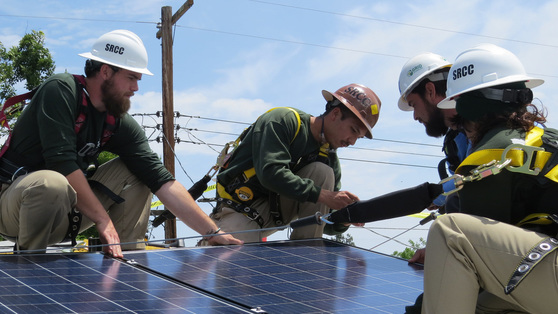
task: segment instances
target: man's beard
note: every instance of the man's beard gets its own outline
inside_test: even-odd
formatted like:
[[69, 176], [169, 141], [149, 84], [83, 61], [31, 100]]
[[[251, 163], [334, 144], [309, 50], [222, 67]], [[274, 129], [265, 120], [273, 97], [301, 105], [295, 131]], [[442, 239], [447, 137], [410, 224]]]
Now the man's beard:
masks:
[[436, 137], [436, 138], [444, 136], [448, 132], [448, 128], [445, 124], [445, 119], [441, 110], [435, 109], [430, 112], [428, 123], [424, 123], [427, 135], [432, 137]]
[[119, 95], [113, 86], [113, 81], [112, 77], [109, 79], [104, 81], [101, 86], [103, 97], [102, 99], [109, 114], [110, 114], [116, 117], [122, 117], [130, 108], [131, 104], [129, 99], [123, 95]]

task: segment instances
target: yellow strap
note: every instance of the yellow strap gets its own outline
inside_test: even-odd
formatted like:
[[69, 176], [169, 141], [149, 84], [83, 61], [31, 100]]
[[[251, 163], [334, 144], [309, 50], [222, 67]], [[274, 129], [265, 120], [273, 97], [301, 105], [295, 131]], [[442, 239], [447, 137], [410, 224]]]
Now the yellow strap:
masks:
[[232, 196], [228, 193], [225, 190], [224, 186], [222, 186], [218, 181], [217, 184], [217, 195], [220, 197], [232, 200], [234, 200]]
[[[469, 155], [459, 166], [455, 172], [461, 174], [462, 167], [469, 166], [476, 166], [488, 163], [494, 160], [502, 160], [502, 155], [505, 149], [487, 149], [485, 150], [477, 151]], [[525, 140], [526, 145], [538, 147], [542, 146], [542, 137], [544, 130], [538, 127], [535, 127], [527, 133]], [[509, 166], [516, 167], [522, 166], [524, 163], [524, 152], [520, 150], [510, 150], [505, 157], [512, 160]], [[535, 152], [535, 163], [533, 166], [536, 168], [542, 169], [552, 155], [552, 153], [544, 151]], [[549, 179], [558, 182], [558, 167], [555, 167], [544, 176]]]
[[[292, 111], [295, 115], [297, 119], [298, 126], [294, 136], [290, 143], [292, 143], [295, 139], [299, 133], [301, 126], [301, 121], [299, 113], [294, 109], [289, 107], [276, 107], [271, 109], [266, 112], [267, 113], [276, 109], [281, 108], [288, 109]], [[255, 169], [254, 167], [243, 172], [243, 174], [245, 182], [247, 181], [256, 174]]]
[[538, 224], [547, 225], [552, 223], [554, 222], [550, 219], [548, 214], [544, 213], [534, 213], [529, 215], [524, 218], [518, 223], [517, 222], [517, 226], [521, 226], [525, 224]]
[[251, 177], [255, 176], [256, 172], [254, 167], [251, 168], [243, 172], [244, 179], [245, 181], [243, 182], [247, 182]]
[[272, 111], [276, 109], [282, 108], [291, 110], [295, 115], [297, 119], [297, 123], [298, 123], [297, 129], [293, 138], [291, 141], [291, 143], [294, 141], [298, 134], [300, 130], [301, 126], [301, 121], [299, 113], [294, 109], [289, 107], [275, 107], [265, 112], [267, 113]]
[[526, 145], [539, 147], [543, 145], [542, 138], [543, 133], [544, 135], [544, 130], [540, 128], [535, 126], [528, 132], [527, 132], [525, 140], [526, 144]]
[[[456, 173], [460, 173], [460, 169], [465, 166], [476, 166], [480, 165], [485, 164], [494, 160], [501, 160], [504, 149], [487, 149], [485, 150], [477, 151], [469, 155], [460, 165], [456, 171]], [[507, 153], [506, 158], [513, 159], [509, 166], [513, 166], [517, 167], [523, 165], [524, 161], [524, 152], [520, 150], [511, 150]], [[544, 166], [552, 154], [545, 151], [535, 152], [536, 156], [535, 164], [534, 166], [540, 169]]]

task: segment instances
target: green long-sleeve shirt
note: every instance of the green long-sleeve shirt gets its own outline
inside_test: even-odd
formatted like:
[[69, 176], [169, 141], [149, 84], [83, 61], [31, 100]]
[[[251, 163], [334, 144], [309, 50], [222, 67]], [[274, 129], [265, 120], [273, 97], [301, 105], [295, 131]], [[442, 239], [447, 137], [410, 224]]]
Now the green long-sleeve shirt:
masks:
[[[311, 179], [299, 177], [290, 170], [289, 164], [304, 156], [317, 151], [320, 147], [320, 143], [315, 140], [310, 130], [310, 115], [297, 109], [300, 117], [300, 129], [295, 138], [298, 125], [298, 121], [294, 112], [287, 108], [277, 108], [260, 116], [248, 132], [237, 149], [227, 169], [218, 174], [218, 181], [225, 186], [244, 171], [254, 167], [259, 182], [264, 190], [274, 192], [285, 197], [291, 198], [301, 202], [317, 202], [321, 188], [315, 184]], [[335, 190], [340, 190], [341, 170], [336, 152], [332, 152], [328, 154], [330, 167], [334, 170], [335, 178]]]
[[[42, 169], [54, 170], [64, 175], [68, 175], [78, 169], [85, 170], [98, 155], [94, 152], [90, 155], [84, 155], [79, 153], [85, 143], [90, 143], [93, 147], [98, 147], [104, 127], [106, 113], [97, 111], [90, 103], [87, 108], [86, 119], [78, 134], [74, 130], [76, 119], [82, 110], [81, 94], [72, 75], [66, 73], [54, 75], [41, 85], [29, 104], [18, 119], [14, 128], [9, 149], [6, 153], [5, 157], [21, 166], [27, 166], [35, 170]], [[133, 174], [149, 187], [155, 193], [164, 183], [174, 179], [161, 162], [157, 155], [150, 148], [144, 131], [130, 115], [125, 114], [121, 119], [117, 119], [115, 132], [105, 145], [101, 149], [117, 154]]]

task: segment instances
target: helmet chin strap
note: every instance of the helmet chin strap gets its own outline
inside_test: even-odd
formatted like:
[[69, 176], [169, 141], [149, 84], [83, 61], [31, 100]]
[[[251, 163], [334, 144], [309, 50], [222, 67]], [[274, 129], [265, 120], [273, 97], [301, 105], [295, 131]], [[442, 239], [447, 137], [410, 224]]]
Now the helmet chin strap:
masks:
[[484, 96], [484, 97], [489, 99], [501, 101], [505, 103], [511, 103], [526, 104], [530, 103], [533, 99], [533, 94], [530, 88], [514, 89], [509, 89], [486, 88], [479, 90]]

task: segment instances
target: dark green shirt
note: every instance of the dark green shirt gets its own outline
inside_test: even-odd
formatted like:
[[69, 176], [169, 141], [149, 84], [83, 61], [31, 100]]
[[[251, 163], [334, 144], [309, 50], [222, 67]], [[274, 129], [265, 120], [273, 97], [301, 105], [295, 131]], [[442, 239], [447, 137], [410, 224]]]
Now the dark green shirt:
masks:
[[[86, 119], [78, 134], [74, 130], [76, 119], [82, 110], [81, 94], [72, 75], [66, 73], [54, 75], [41, 85], [29, 104], [18, 119], [14, 128], [10, 146], [5, 157], [21, 166], [28, 166], [35, 170], [44, 169], [54, 170], [66, 176], [78, 169], [85, 170], [96, 158], [99, 151], [99, 145], [104, 126], [106, 113], [97, 111], [90, 103], [86, 110]], [[174, 179], [161, 162], [157, 155], [150, 148], [144, 131], [130, 115], [125, 114], [121, 119], [117, 119], [115, 132], [105, 145], [101, 149], [117, 154], [133, 174], [155, 192], [166, 182]], [[94, 147], [88, 154], [83, 154], [85, 144]]]
[[[320, 193], [321, 187], [316, 185], [311, 179], [298, 177], [290, 168], [290, 162], [296, 162], [300, 158], [316, 151], [320, 148], [320, 143], [315, 140], [310, 130], [310, 121], [311, 115], [298, 110], [301, 122], [299, 133], [295, 136], [298, 126], [298, 122], [295, 113], [286, 108], [277, 108], [259, 117], [248, 132], [237, 149], [227, 169], [218, 174], [218, 181], [225, 186], [244, 171], [254, 167], [259, 182], [264, 190], [271, 191], [283, 196], [302, 202], [310, 201], [316, 203]], [[335, 191], [340, 189], [341, 172], [338, 157], [334, 151], [328, 154], [330, 167], [334, 170], [335, 178]]]

